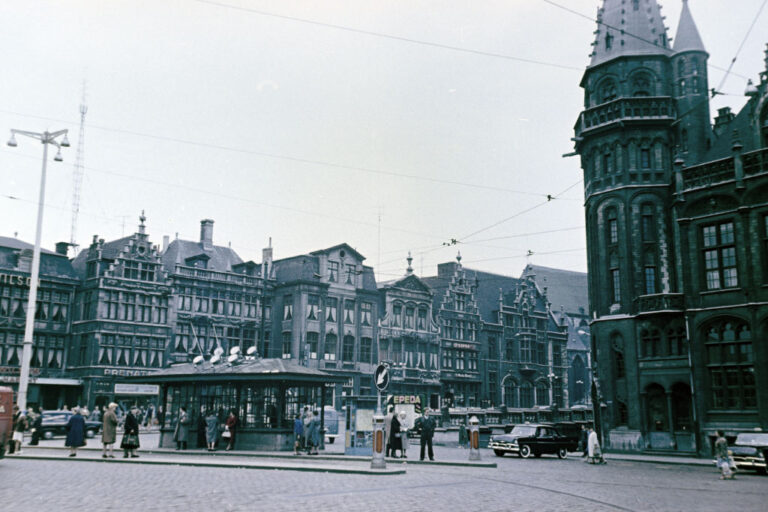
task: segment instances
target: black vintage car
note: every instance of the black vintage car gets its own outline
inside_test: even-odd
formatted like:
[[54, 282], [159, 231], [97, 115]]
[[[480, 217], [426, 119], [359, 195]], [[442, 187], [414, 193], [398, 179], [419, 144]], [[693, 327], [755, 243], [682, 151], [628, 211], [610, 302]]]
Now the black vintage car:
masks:
[[734, 444], [730, 449], [733, 460], [739, 470], [753, 470], [766, 475], [766, 464], [768, 461], [768, 433], [739, 433]]
[[555, 454], [562, 459], [567, 457], [568, 451], [575, 451], [577, 447], [577, 442], [559, 434], [556, 428], [547, 425], [533, 424], [515, 425], [509, 434], [495, 435], [490, 438], [489, 446], [497, 456], [502, 456], [506, 453], [518, 454], [521, 458], [539, 457], [543, 454]]
[[[54, 410], [49, 411], [43, 411], [42, 416], [42, 423], [40, 436], [45, 439], [51, 439], [55, 436], [67, 434], [66, 430], [66, 426], [70, 418], [74, 414], [72, 411]], [[101, 422], [93, 421], [85, 419], [85, 433], [88, 438], [93, 438], [100, 430], [102, 426]]]

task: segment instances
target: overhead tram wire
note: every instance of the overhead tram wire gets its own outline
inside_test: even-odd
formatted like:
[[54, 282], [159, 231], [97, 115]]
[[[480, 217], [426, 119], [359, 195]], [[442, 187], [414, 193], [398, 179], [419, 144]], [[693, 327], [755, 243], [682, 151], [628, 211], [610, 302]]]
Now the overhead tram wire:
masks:
[[[277, 154], [246, 149], [178, 138], [90, 124], [86, 124], [86, 127], [94, 129], [183, 144], [238, 153], [282, 160], [305, 164], [322, 166], [345, 170], [417, 180], [431, 183], [435, 183], [502, 192], [540, 197], [546, 196], [546, 194], [467, 182], [457, 181], [383, 170], [336, 163]], [[75, 125], [72, 121], [64, 120], [0, 109], [0, 112], [12, 115]]]
[[484, 232], [504, 223], [526, 213], [545, 205], [553, 200], [557, 199], [561, 195], [567, 192], [582, 182], [580, 178], [579, 180], [557, 194], [553, 195], [547, 195], [547, 200], [525, 209], [485, 227], [475, 231], [461, 238], [457, 239], [459, 242], [466, 243], [466, 239], [470, 238], [480, 233]]
[[[324, 212], [318, 212], [306, 210], [258, 201], [251, 199], [233, 195], [217, 192], [207, 189], [198, 188], [187, 185], [176, 183], [172, 183], [152, 178], [138, 177], [133, 175], [86, 166], [84, 168], [93, 172], [126, 178], [134, 181], [138, 181], [180, 189], [201, 194], [239, 201], [265, 207], [277, 209], [308, 215], [315, 217], [322, 217], [358, 225], [373, 227], [379, 226], [377, 223], [361, 221], [345, 217], [340, 217], [331, 215]], [[395, 231], [427, 238], [444, 239], [445, 237], [413, 231], [397, 227], [383, 225], [381, 227], [390, 231]], [[5, 153], [19, 157], [32, 159], [36, 157], [0, 150], [0, 153]]]
[[251, 8], [238, 6], [211, 0], [192, 0], [199, 3], [229, 9], [250, 13], [262, 16], [285, 20], [340, 30], [358, 34], [387, 39], [408, 43], [449, 50], [470, 54], [509, 60], [531, 64], [575, 71], [582, 71], [579, 67], [560, 64], [492, 52], [477, 50], [449, 45], [367, 30], [292, 16], [278, 14]]

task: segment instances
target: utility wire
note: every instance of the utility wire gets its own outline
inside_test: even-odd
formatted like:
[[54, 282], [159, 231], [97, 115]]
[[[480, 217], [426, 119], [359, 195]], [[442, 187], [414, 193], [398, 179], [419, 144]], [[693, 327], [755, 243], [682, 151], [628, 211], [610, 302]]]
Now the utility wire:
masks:
[[[220, 145], [172, 137], [103, 126], [94, 125], [86, 123], [86, 127], [99, 130], [124, 134], [200, 147], [289, 161], [306, 164], [324, 166], [338, 169], [411, 179], [433, 183], [453, 185], [485, 190], [498, 191], [546, 198], [547, 194], [512, 189], [476, 183], [449, 180], [363, 167], [303, 158]], [[0, 112], [7, 114], [75, 125], [72, 121], [64, 120], [0, 109]]]
[[[281, 205], [258, 201], [249, 198], [218, 192], [208, 189], [199, 188], [184, 184], [168, 182], [152, 178], [148, 178], [86, 166], [85, 169], [97, 173], [121, 177], [131, 180], [144, 182], [169, 187], [175, 189], [181, 189], [206, 195], [227, 199], [235, 200], [256, 205], [298, 213], [309, 215], [313, 217], [322, 217], [354, 224], [372, 227], [378, 225], [377, 223], [367, 222], [351, 218], [334, 216], [324, 212], [319, 212], [300, 209]], [[390, 226], [381, 226], [389, 230], [428, 238], [445, 239], [437, 235], [418, 232]], [[30, 155], [25, 155], [0, 149], [0, 153], [6, 153], [15, 156], [32, 159], [38, 158]]]
[[[593, 17], [582, 13], [550, 0], [542, 0], [543, 2], [585, 19], [606, 27], [617, 31], [624, 35], [631, 37], [651, 45], [657, 47], [657, 43], [627, 31], [620, 27], [615, 27]], [[721, 67], [708, 63], [709, 66], [718, 70], [730, 72], [730, 66], [728, 70]], [[734, 73], [733, 74], [746, 80], [748, 77]]]
[[581, 71], [581, 68], [577, 67], [497, 53], [477, 50], [399, 36], [335, 24], [291, 16], [277, 14], [265, 11], [209, 0], [193, 0], [200, 3], [223, 8], [241, 11], [268, 17], [340, 30], [371, 36], [426, 46], [444, 49], [482, 56], [497, 58], [538, 65], [570, 70]]

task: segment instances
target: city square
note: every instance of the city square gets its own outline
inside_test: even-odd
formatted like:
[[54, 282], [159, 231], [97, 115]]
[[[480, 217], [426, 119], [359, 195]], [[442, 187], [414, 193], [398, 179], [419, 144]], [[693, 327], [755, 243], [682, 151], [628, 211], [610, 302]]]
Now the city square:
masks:
[[93, 505], [113, 510], [483, 510], [763, 511], [768, 503], [768, 182], [768, 0], [488, 0], [468, 1], [250, 0], [30, 0], [0, 5], [0, 47], [9, 49], [0, 94], [0, 128], [10, 136], [0, 154], [0, 507], [73, 510]]

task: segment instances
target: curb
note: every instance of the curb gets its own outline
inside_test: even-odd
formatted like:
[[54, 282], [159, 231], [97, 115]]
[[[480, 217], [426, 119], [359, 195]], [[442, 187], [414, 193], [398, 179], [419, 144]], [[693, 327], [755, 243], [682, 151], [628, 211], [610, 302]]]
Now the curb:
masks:
[[7, 459], [42, 460], [47, 460], [73, 462], [94, 462], [110, 464], [135, 464], [169, 466], [205, 467], [238, 469], [313, 472], [344, 474], [377, 475], [399, 475], [406, 474], [406, 469], [365, 469], [343, 468], [331, 466], [282, 465], [264, 464], [254, 464], [246, 461], [220, 462], [198, 461], [184, 462], [176, 460], [160, 459], [125, 460], [119, 459], [84, 458], [52, 456], [48, 455], [10, 455]]
[[[236, 457], [281, 459], [298, 461], [317, 460], [340, 462], [370, 462], [371, 457], [363, 456], [349, 456], [341, 454], [337, 455], [327, 454], [315, 456], [308, 456], [304, 455], [296, 456], [291, 453], [279, 452], [251, 452], [222, 450], [214, 452], [209, 452], [202, 450], [173, 450], [161, 448], [157, 449], [139, 449], [137, 453], [142, 453], [160, 455], [218, 457]], [[421, 461], [417, 459], [398, 459], [386, 458], [387, 464], [402, 465], [408, 464], [413, 465], [438, 466], [493, 468], [497, 467], [497, 462], [469, 462], [448, 460], [444, 461]], [[36, 446], [28, 449], [39, 450], [52, 450], [65, 451], [69, 448], [54, 446]], [[91, 447], [82, 447], [79, 451], [101, 452], [101, 448]]]
[[661, 460], [655, 459], [637, 458], [622, 456], [621, 454], [609, 453], [605, 453], [606, 459], [610, 462], [611, 460], [633, 462], [647, 463], [667, 465], [679, 465], [694, 466], [715, 467], [711, 461], [705, 460], [697, 461], [699, 460], [690, 460], [660, 459]]

